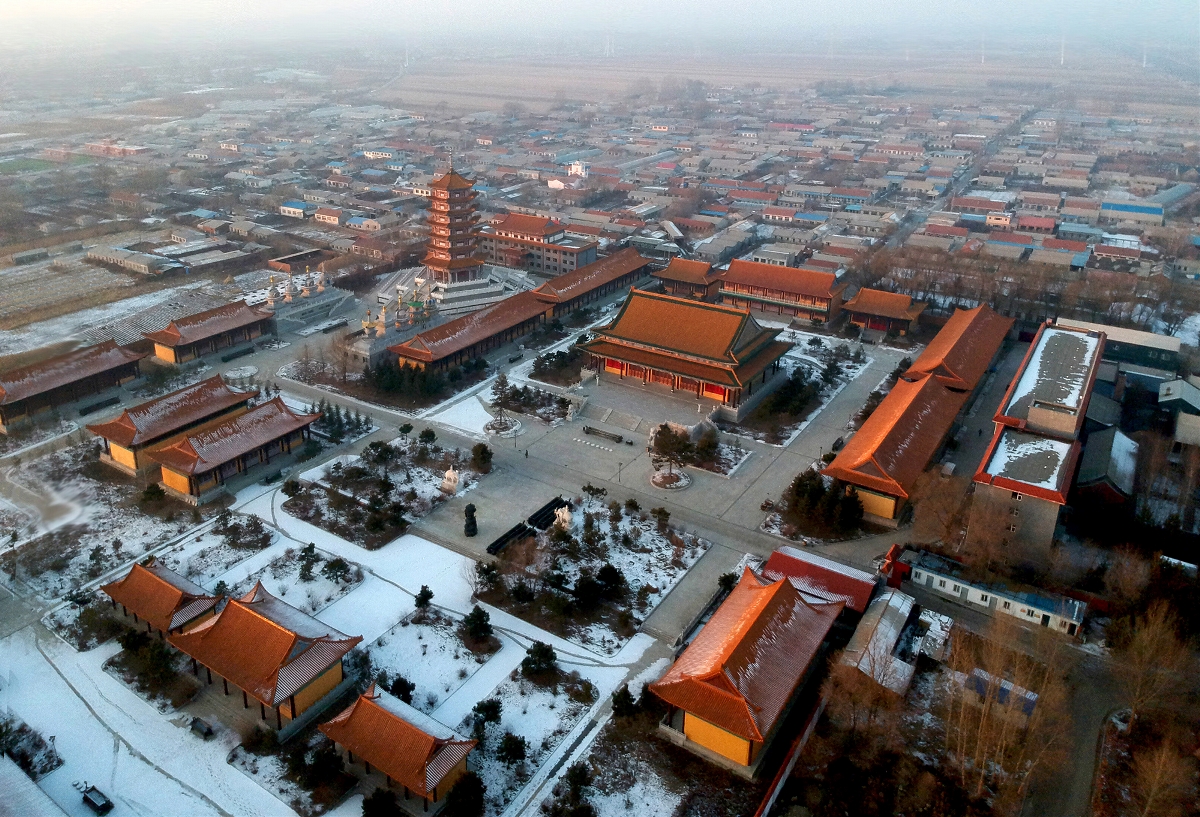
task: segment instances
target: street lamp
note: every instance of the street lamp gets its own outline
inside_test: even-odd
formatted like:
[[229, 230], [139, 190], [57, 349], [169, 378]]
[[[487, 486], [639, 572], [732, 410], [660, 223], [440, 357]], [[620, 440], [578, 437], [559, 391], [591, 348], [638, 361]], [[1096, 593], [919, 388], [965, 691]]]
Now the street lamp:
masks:
[[618, 462], [618, 480], [619, 484], [621, 483], [621, 479], [623, 463]]

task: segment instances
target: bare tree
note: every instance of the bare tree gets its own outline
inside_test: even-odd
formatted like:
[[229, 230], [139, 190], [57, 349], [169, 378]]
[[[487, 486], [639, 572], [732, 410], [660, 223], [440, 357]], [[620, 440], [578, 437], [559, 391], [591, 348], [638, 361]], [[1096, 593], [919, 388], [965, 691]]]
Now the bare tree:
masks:
[[1151, 566], [1148, 560], [1141, 554], [1129, 548], [1124, 548], [1115, 553], [1105, 574], [1105, 582], [1108, 592], [1126, 604], [1131, 604], [1141, 597], [1150, 580]]
[[1180, 497], [1182, 505], [1182, 524], [1183, 530], [1190, 533], [1193, 529], [1196, 509], [1195, 494], [1200, 478], [1200, 447], [1189, 445], [1184, 447], [1182, 458], [1183, 482], [1180, 493]]
[[1131, 798], [1140, 817], [1172, 817], [1183, 814], [1184, 801], [1192, 792], [1195, 773], [1193, 762], [1181, 755], [1168, 740], [1155, 748], [1135, 753], [1133, 760], [1133, 778], [1131, 782]]
[[827, 701], [826, 712], [831, 721], [845, 731], [847, 740], [860, 755], [868, 757], [885, 748], [898, 737], [899, 718], [902, 707], [902, 698], [879, 681], [887, 681], [891, 670], [891, 654], [878, 656], [864, 655], [861, 666], [853, 666], [842, 663], [840, 654], [832, 658], [829, 674], [821, 690]]
[[986, 639], [955, 631], [947, 664], [950, 674], [942, 700], [947, 756], [963, 787], [977, 796], [993, 795], [1003, 811], [1020, 805], [1027, 793], [1031, 778], [1042, 768], [1053, 768], [1065, 746], [1068, 721], [1064, 678], [1066, 657], [1061, 645], [1047, 633], [1035, 632], [1032, 654], [1013, 650], [1008, 646], [1018, 642], [1018, 626], [1008, 616], [994, 617]]
[[967, 501], [966, 492], [970, 483], [968, 477], [956, 477], [945, 479], [934, 469], [922, 475], [912, 489], [910, 499], [914, 503], [913, 538], [918, 541], [938, 541], [948, 544], [957, 543], [963, 519], [962, 514]]
[[1126, 633], [1119, 634], [1113, 653], [1120, 669], [1116, 676], [1123, 689], [1131, 711], [1131, 724], [1148, 709], [1156, 708], [1169, 700], [1184, 684], [1194, 662], [1194, 655], [1190, 645], [1180, 638], [1178, 618], [1167, 602], [1160, 600], [1150, 605], [1145, 613], [1134, 618]]

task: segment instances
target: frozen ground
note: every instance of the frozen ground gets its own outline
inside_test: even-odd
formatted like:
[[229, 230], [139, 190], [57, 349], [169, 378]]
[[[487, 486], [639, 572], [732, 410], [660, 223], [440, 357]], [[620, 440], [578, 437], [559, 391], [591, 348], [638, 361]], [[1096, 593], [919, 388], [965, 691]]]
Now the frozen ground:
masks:
[[[23, 545], [18, 553], [23, 572], [21, 578], [45, 598], [56, 598], [115, 566], [137, 558], [185, 531], [194, 523], [181, 512], [175, 521], [169, 522], [141, 510], [134, 498], [138, 492], [131, 485], [94, 479], [86, 475], [84, 464], [91, 456], [89, 443], [62, 450], [25, 465], [13, 477], [29, 489], [74, 509], [59, 528]], [[92, 468], [105, 467], [97, 463]]]
[[464, 647], [456, 631], [458, 621], [434, 612], [427, 623], [420, 623], [407, 616], [367, 647], [375, 671], [386, 671], [389, 680], [401, 675], [416, 685], [412, 698], [412, 706], [430, 714], [465, 683], [467, 678], [487, 661], [487, 656], [476, 657]]
[[454, 428], [480, 440], [485, 440], [487, 435], [483, 427], [493, 419], [492, 415], [484, 408], [478, 395], [472, 395], [436, 414], [429, 416], [428, 420]]
[[7, 355], [26, 351], [78, 336], [81, 332], [170, 300], [181, 291], [206, 286], [210, 282], [201, 280], [117, 301], [26, 326], [19, 329], [0, 331], [0, 355]]
[[115, 642], [82, 654], [35, 626], [0, 642], [0, 667], [5, 668], [0, 690], [0, 708], [10, 710], [46, 736], [53, 735], [64, 765], [41, 780], [38, 785], [70, 816], [89, 817], [73, 782], [86, 781], [97, 786], [117, 804], [116, 813], [143, 815], [228, 815], [274, 817], [291, 812], [282, 803], [225, 762], [227, 755], [239, 739], [233, 732], [221, 731], [207, 742], [190, 733], [185, 722], [173, 723], [100, 667], [119, 647]]

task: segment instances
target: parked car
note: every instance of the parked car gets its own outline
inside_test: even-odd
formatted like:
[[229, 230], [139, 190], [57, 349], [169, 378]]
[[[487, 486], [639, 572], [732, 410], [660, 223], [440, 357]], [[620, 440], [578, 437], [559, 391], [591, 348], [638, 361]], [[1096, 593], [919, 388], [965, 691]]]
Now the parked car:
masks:
[[98, 789], [94, 786], [88, 785], [82, 791], [82, 795], [83, 803], [92, 811], [97, 814], [102, 815], [107, 813], [113, 809], [114, 805], [112, 801]]
[[837, 437], [833, 442], [831, 447], [831, 451], [836, 453], [842, 449], [845, 443], [845, 442], [843, 437]]

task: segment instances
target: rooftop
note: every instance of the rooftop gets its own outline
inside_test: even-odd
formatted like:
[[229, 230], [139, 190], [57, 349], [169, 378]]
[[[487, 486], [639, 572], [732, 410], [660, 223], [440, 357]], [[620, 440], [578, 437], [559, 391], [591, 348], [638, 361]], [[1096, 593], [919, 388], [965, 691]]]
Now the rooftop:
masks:
[[230, 390], [219, 375], [210, 378], [129, 409], [111, 421], [87, 426], [89, 431], [125, 447], [150, 442], [191, 425], [216, 413], [249, 401], [255, 394]]
[[1101, 332], [1051, 327], [1048, 322], [1040, 328], [997, 414], [997, 423], [1009, 418], [1017, 426], [1028, 420], [1031, 407], [1042, 407], [1082, 415], [1104, 344]]
[[0, 405], [6, 405], [41, 394], [126, 365], [146, 357], [147, 353], [141, 353], [120, 347], [112, 340], [100, 344], [75, 350], [37, 363], [0, 373]]
[[1047, 500], [1059, 504], [1065, 504], [1079, 452], [1079, 443], [1060, 440], [1007, 427], [999, 426], [974, 478], [975, 482], [992, 485]]
[[171, 347], [194, 343], [265, 320], [272, 319], [273, 313], [248, 306], [244, 301], [238, 301], [187, 317], [175, 319], [164, 329], [146, 334], [147, 338], [156, 343]]
[[148, 451], [149, 458], [174, 471], [189, 474], [205, 473], [248, 452], [307, 426], [316, 420], [320, 415], [298, 415], [285, 405], [281, 398], [277, 397], [231, 419], [217, 419], [198, 428], [184, 437], [166, 446]]
[[419, 796], [430, 797], [446, 775], [466, 757], [478, 742], [463, 738], [449, 728], [399, 699], [379, 690], [372, 684], [353, 704], [332, 719], [319, 727], [324, 734]]
[[934, 377], [924, 377], [915, 381], [900, 380], [822, 473], [852, 484], [892, 496], [907, 498], [909, 491], [943, 441], [967, 397], [967, 393], [952, 391]]
[[846, 311], [901, 320], [911, 321], [916, 320], [926, 307], [925, 303], [914, 303], [910, 296], [862, 287], [843, 307]]
[[785, 709], [801, 679], [820, 652], [824, 640], [843, 607], [842, 602], [809, 603], [790, 582], [766, 582], [746, 568], [738, 584], [663, 677], [648, 687], [661, 699], [735, 735], [751, 741], [764, 741]]
[[965, 391], [973, 391], [995, 357], [1013, 323], [1013, 319], [999, 315], [986, 304], [969, 310], [957, 309], [904, 375], [905, 379], [914, 379], [931, 374], [949, 388]]
[[191, 581], [159, 564], [152, 558], [148, 564], [135, 563], [124, 578], [100, 587], [108, 596], [165, 634], [183, 625], [215, 607], [219, 600]]
[[218, 614], [187, 633], [172, 636], [169, 641], [180, 650], [229, 680], [268, 706], [276, 707], [332, 666], [361, 641], [362, 637], [349, 637], [270, 594], [260, 583], [242, 597], [231, 599]]
[[846, 284], [838, 281], [835, 273], [783, 267], [764, 263], [735, 259], [730, 263], [729, 268], [721, 275], [724, 281], [741, 285], [785, 292], [793, 294], [817, 298], [831, 298], [845, 288]]
[[876, 585], [875, 576], [825, 557], [789, 546], [782, 546], [771, 554], [761, 571], [763, 576], [773, 581], [787, 577], [800, 592], [828, 601], [843, 601], [849, 609], [859, 613], [864, 612]]

